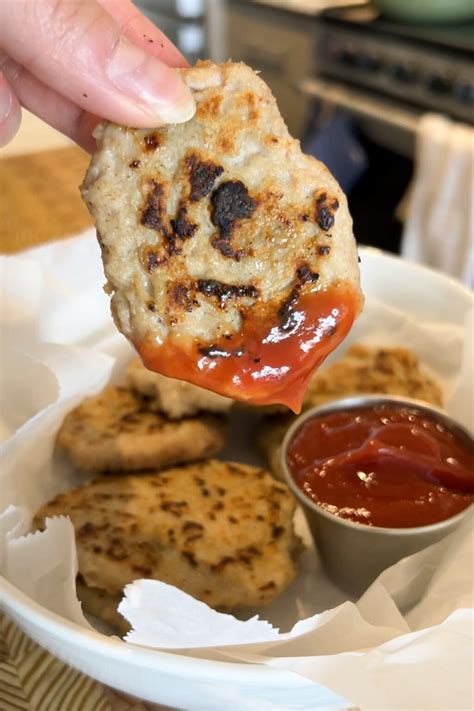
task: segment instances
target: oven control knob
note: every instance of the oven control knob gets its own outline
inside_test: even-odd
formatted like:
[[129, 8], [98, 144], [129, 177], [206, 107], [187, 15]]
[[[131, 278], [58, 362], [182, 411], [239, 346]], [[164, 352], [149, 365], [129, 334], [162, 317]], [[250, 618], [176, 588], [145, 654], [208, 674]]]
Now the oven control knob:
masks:
[[369, 54], [364, 52], [357, 56], [356, 64], [359, 69], [369, 72], [376, 72], [380, 69], [381, 65], [381, 61], [379, 57], [373, 54]]
[[454, 82], [452, 89], [453, 96], [460, 101], [467, 104], [474, 104], [474, 83], [467, 80], [462, 80], [460, 79]]
[[396, 62], [390, 65], [389, 70], [390, 75], [396, 80], [401, 83], [407, 84], [411, 84], [415, 82], [417, 77], [417, 73], [413, 66], [400, 62]]
[[340, 63], [346, 66], [355, 66], [357, 62], [357, 56], [355, 51], [348, 47], [344, 47], [339, 49], [337, 53], [336, 58]]
[[429, 75], [427, 82], [427, 86], [430, 91], [435, 94], [440, 95], [445, 95], [451, 92], [453, 88], [452, 81], [445, 76], [437, 73]]

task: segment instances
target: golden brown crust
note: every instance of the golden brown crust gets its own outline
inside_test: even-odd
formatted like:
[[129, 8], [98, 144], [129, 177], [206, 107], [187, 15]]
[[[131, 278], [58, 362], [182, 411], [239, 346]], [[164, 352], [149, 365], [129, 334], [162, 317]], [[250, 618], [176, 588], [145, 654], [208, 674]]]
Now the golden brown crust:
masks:
[[296, 572], [293, 555], [299, 546], [293, 528], [294, 500], [284, 485], [277, 483], [264, 470], [238, 463], [209, 460], [201, 463], [138, 476], [107, 476], [96, 479], [75, 490], [59, 495], [39, 510], [34, 525], [41, 527], [46, 516], [68, 514], [75, 528], [80, 572], [86, 585], [114, 595], [119, 594], [125, 585], [138, 578], [155, 578], [173, 584], [215, 608], [224, 609], [263, 604], [274, 598], [293, 578]]
[[111, 386], [97, 396], [88, 399], [67, 415], [57, 437], [57, 444], [69, 454], [75, 466], [86, 472], [130, 471], [161, 468], [169, 465], [203, 458], [217, 454], [224, 447], [225, 425], [221, 418], [205, 415], [198, 418], [189, 418], [178, 421], [171, 421], [165, 415], [151, 411], [147, 402], [128, 388]]
[[344, 357], [327, 368], [315, 374], [311, 380], [305, 396], [304, 409], [338, 398], [363, 393], [399, 395], [422, 400], [437, 406], [442, 406], [442, 393], [438, 384], [421, 369], [417, 355], [407, 349], [398, 347], [373, 347], [355, 343], [346, 352]]

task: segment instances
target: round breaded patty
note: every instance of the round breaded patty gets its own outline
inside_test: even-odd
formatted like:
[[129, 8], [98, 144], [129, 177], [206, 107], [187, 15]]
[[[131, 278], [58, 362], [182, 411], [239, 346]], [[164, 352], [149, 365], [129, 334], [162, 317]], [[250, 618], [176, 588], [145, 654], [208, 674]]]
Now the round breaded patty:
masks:
[[[106, 476], [93, 480], [74, 490], [61, 494], [40, 509], [34, 523], [42, 527], [44, 517], [64, 514], [69, 516], [75, 528], [80, 573], [85, 586], [107, 593], [106, 600], [122, 591], [125, 585], [139, 578], [155, 578], [176, 586], [215, 608], [224, 609], [267, 603], [286, 587], [296, 574], [294, 555], [300, 546], [293, 529], [294, 500], [284, 484], [278, 483], [264, 470], [238, 463], [208, 460], [201, 463], [138, 476]], [[95, 603], [90, 612], [102, 614]]]
[[87, 399], [67, 415], [57, 436], [57, 445], [67, 452], [77, 468], [86, 472], [117, 472], [122, 471], [153, 470], [176, 464], [206, 458], [217, 454], [223, 449], [225, 438], [225, 420], [209, 415], [172, 420], [163, 414], [150, 409], [148, 400], [140, 397], [130, 389], [124, 387], [110, 386], [98, 395]]
[[186, 123], [148, 131], [103, 124], [96, 131], [98, 150], [91, 163], [81, 192], [96, 221], [115, 321], [120, 330], [135, 344], [147, 367], [237, 399], [259, 402], [284, 402], [298, 408], [309, 374], [344, 337], [361, 307], [357, 254], [346, 199], [334, 178], [320, 162], [301, 153], [300, 144], [290, 136], [268, 87], [247, 65], [228, 62], [220, 66], [207, 62], [180, 71], [197, 102], [196, 116]]

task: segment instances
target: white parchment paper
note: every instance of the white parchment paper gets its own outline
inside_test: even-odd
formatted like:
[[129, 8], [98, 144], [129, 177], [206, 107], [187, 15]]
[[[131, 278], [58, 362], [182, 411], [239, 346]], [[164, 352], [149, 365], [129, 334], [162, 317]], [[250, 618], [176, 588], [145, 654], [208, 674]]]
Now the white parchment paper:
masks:
[[[386, 570], [358, 601], [350, 600], [326, 578], [301, 515], [296, 526], [307, 544], [298, 578], [274, 603], [243, 618], [220, 614], [175, 588], [158, 581], [142, 580], [127, 586], [120, 610], [134, 626], [124, 642], [175, 650], [209, 659], [237, 660], [289, 670], [331, 689], [365, 709], [470, 709], [473, 697], [471, 675], [473, 568], [472, 516], [467, 516], [462, 526], [446, 539]], [[28, 534], [32, 518], [38, 507], [57, 493], [77, 485], [85, 479], [54, 451], [54, 437], [66, 413], [84, 399], [120, 376], [133, 351], [111, 323], [108, 301], [101, 289], [103, 279], [98, 247], [91, 232], [77, 238], [1, 259], [1, 330], [0, 488], [0, 569], [4, 577], [39, 603], [68, 619], [88, 627], [75, 594], [74, 582], [77, 566], [73, 530], [68, 518], [53, 518], [43, 533]], [[465, 298], [452, 303], [453, 319], [448, 309], [430, 308], [429, 297], [397, 300], [378, 272], [388, 269], [385, 282], [390, 285], [390, 262], [369, 260], [364, 274], [364, 252], [362, 266], [367, 307], [343, 348], [352, 341], [409, 347], [417, 353], [426, 368], [441, 382], [448, 411], [472, 429], [473, 410], [472, 346], [473, 336], [472, 307]], [[253, 422], [241, 413], [231, 426], [230, 444], [223, 456], [251, 462], [257, 457], [249, 443]], [[409, 292], [411, 285], [399, 286]]]

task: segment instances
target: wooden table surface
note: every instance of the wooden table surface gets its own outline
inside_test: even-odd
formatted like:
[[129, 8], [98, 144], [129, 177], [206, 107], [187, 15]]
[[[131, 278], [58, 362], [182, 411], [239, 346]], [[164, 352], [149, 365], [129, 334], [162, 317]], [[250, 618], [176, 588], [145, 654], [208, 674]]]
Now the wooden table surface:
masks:
[[24, 155], [8, 157], [0, 160], [0, 252], [11, 253], [34, 246], [47, 241], [62, 238], [80, 231], [92, 225], [92, 220], [80, 196], [79, 189], [89, 162], [89, 155], [77, 147], [69, 147]]

